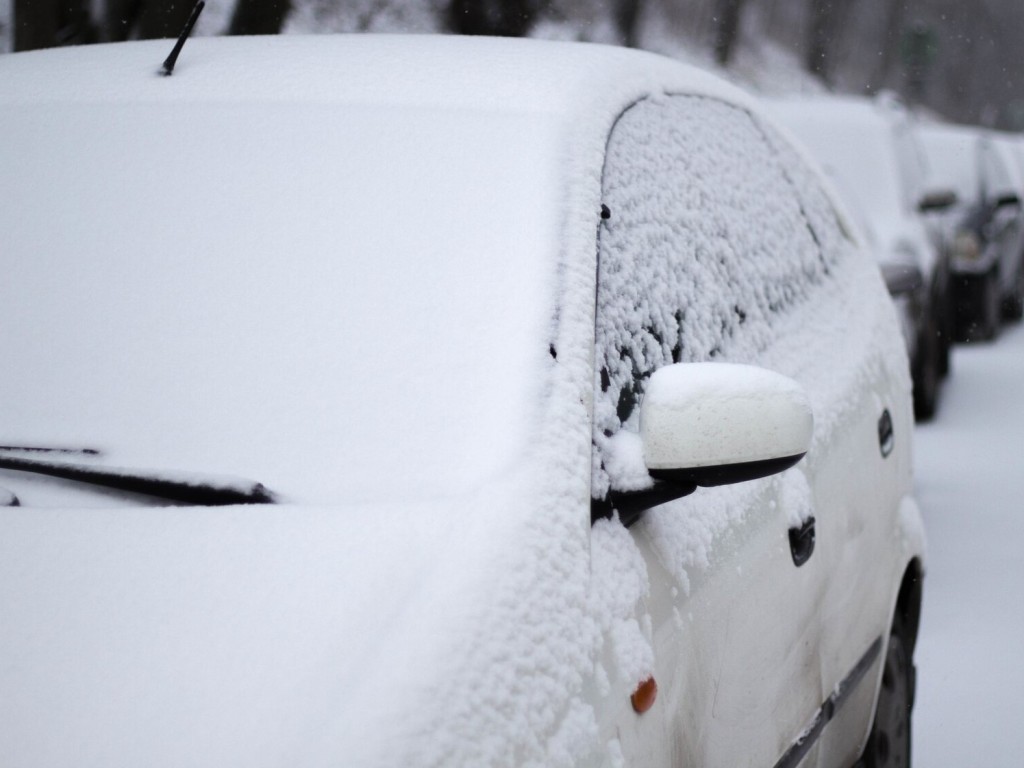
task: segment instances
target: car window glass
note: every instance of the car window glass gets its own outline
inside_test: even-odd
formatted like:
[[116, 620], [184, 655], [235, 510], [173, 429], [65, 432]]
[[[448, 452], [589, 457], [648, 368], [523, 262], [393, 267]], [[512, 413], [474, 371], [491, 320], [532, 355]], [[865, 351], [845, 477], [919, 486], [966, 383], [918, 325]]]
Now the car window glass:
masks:
[[899, 171], [904, 197], [904, 203], [909, 211], [915, 211], [923, 193], [925, 170], [923, 152], [909, 125], [901, 122], [896, 122], [893, 130], [895, 158]]
[[840, 258], [842, 250], [854, 247], [852, 239], [818, 175], [801, 157], [797, 150], [772, 127], [762, 123], [761, 128], [779, 159], [782, 171], [790, 183], [792, 191], [797, 197], [812, 234], [821, 252], [820, 256], [826, 272], [829, 264]]
[[823, 249], [808, 219], [820, 226], [826, 240], [841, 237], [830, 206], [822, 195], [798, 198], [781, 160], [762, 128], [742, 109], [700, 96], [641, 101], [623, 114], [609, 138], [603, 181], [603, 199], [610, 215], [601, 223], [596, 336], [593, 494], [600, 499], [610, 487], [623, 487], [615, 455], [621, 431], [638, 432], [638, 403], [646, 380], [655, 369], [670, 363], [711, 360], [748, 361], [769, 344], [780, 318], [805, 300], [812, 285], [823, 280], [840, 249]]
[[1012, 190], [1012, 185], [1007, 171], [996, 147], [992, 141], [987, 139], [982, 142], [981, 161], [981, 170], [983, 182], [983, 191], [985, 199], [990, 202], [1000, 195]]

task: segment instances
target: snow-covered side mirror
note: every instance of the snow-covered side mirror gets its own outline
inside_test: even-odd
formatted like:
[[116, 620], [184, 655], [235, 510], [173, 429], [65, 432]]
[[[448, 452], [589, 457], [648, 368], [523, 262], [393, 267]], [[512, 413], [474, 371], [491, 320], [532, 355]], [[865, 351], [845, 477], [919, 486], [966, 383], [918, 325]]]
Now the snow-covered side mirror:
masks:
[[922, 288], [925, 284], [923, 273], [916, 265], [900, 263], [881, 263], [880, 268], [889, 294], [894, 297], [912, 294]]
[[1015, 206], [1020, 207], [1021, 203], [1021, 199], [1016, 193], [1010, 192], [999, 196], [995, 202], [995, 208], [1001, 208]]
[[797, 463], [808, 452], [813, 432], [813, 414], [806, 394], [798, 383], [780, 374], [756, 366], [722, 363], [679, 363], [658, 369], [648, 381], [640, 408], [640, 428], [646, 465], [653, 477], [673, 483], [712, 486], [745, 481], [781, 472]]
[[947, 210], [958, 202], [958, 197], [955, 191], [944, 189], [930, 191], [923, 195], [918, 204], [918, 211], [922, 213], [939, 212]]

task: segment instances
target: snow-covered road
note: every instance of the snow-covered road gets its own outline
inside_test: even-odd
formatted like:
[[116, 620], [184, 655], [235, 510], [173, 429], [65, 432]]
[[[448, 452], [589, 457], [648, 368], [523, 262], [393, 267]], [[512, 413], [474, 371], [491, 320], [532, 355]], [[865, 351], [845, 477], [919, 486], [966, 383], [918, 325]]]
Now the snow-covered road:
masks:
[[993, 768], [1024, 765], [1024, 462], [1024, 327], [1011, 327], [994, 344], [956, 347], [952, 375], [947, 383], [936, 422], [916, 429], [916, 487], [930, 539], [922, 627], [917, 653], [918, 695], [915, 722], [914, 764], [920, 768]]

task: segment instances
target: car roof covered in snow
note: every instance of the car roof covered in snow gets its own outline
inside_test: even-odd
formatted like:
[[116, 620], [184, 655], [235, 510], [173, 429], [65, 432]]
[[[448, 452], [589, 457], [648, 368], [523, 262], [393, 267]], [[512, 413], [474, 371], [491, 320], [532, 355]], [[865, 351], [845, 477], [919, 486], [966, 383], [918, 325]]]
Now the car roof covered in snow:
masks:
[[952, 188], [957, 194], [959, 201], [965, 204], [974, 204], [980, 194], [979, 161], [979, 144], [982, 136], [977, 129], [966, 126], [939, 123], [919, 125], [918, 131], [927, 159], [929, 181], [936, 187], [945, 185]]
[[909, 115], [901, 105], [886, 99], [872, 99], [854, 96], [817, 95], [810, 97], [790, 97], [767, 100], [766, 111], [806, 145], [832, 180], [846, 197], [850, 207], [861, 212], [866, 227], [880, 245], [890, 242], [903, 228], [902, 220], [911, 215], [923, 181], [923, 157], [916, 157], [918, 149], [911, 140]]
[[730, 101], [747, 101], [740, 90], [703, 71], [659, 55], [603, 45], [514, 39], [491, 39], [422, 35], [329, 35], [320, 36], [272, 36], [248, 38], [199, 38], [187, 41], [171, 78], [160, 75], [160, 66], [171, 46], [169, 39], [21, 53], [0, 59], [0, 103], [159, 100], [205, 101], [357, 103], [385, 105], [408, 104], [508, 111], [578, 113], [582, 105], [603, 103], [621, 109], [623, 94], [640, 95], [659, 88], [720, 97]]
[[187, 43], [171, 78], [157, 74], [171, 43], [165, 40], [17, 54], [0, 59], [0, 142], [15, 148], [0, 182], [8, 268], [0, 294], [0, 322], [25, 330], [0, 337], [0, 355], [17, 374], [0, 381], [0, 414], [9, 444], [83, 445], [103, 449], [110, 463], [179, 472], [208, 472], [260, 480], [290, 500], [333, 502], [388, 491], [444, 497], [503, 473], [530, 444], [530, 421], [555, 320], [558, 264], [568, 258], [593, 259], [605, 140], [616, 117], [637, 99], [669, 90], [744, 102], [743, 93], [713, 77], [660, 56], [594, 45], [420, 36], [198, 38]]

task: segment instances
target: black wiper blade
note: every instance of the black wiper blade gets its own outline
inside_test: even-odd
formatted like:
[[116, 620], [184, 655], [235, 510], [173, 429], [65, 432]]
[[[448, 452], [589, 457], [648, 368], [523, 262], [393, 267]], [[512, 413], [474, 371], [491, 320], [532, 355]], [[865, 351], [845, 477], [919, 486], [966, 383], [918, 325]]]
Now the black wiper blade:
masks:
[[95, 456], [100, 456], [102, 452], [97, 449], [89, 448], [55, 447], [53, 446], [0, 446], [0, 452], [32, 453], [63, 454]]
[[176, 477], [170, 474], [62, 463], [7, 456], [0, 452], [0, 469], [19, 471], [48, 476], [121, 491], [136, 493], [194, 506], [214, 506], [240, 504], [267, 504], [276, 502], [276, 496], [262, 484], [254, 481], [217, 478]]
[[0, 486], [0, 507], [13, 507], [20, 506], [20, 502], [17, 496], [12, 492]]

